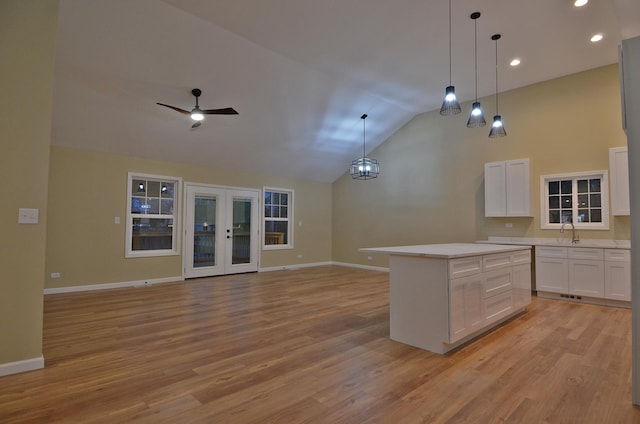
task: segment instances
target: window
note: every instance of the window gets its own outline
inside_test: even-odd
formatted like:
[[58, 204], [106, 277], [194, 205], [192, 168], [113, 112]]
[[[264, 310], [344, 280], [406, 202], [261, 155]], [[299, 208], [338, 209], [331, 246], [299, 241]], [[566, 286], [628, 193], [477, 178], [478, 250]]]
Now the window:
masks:
[[178, 195], [181, 178], [129, 173], [128, 178], [127, 220], [126, 237], [126, 257], [158, 256], [178, 254]]
[[572, 222], [576, 228], [600, 230], [609, 229], [609, 216], [607, 171], [594, 171], [592, 172], [541, 176], [541, 229], [559, 229], [565, 223]]
[[293, 190], [278, 189], [264, 187], [264, 216], [263, 249], [274, 249], [293, 248], [293, 228], [291, 223], [293, 222]]

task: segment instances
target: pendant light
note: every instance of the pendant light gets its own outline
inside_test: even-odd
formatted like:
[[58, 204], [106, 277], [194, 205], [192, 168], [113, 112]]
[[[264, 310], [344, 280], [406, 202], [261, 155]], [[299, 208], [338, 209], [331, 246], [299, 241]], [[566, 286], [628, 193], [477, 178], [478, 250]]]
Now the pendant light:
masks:
[[507, 135], [506, 131], [503, 124], [501, 116], [498, 111], [498, 54], [497, 41], [501, 38], [501, 34], [495, 34], [490, 38], [495, 41], [495, 56], [496, 72], [495, 85], [496, 89], [495, 92], [496, 114], [493, 118], [492, 126], [488, 138], [494, 138], [503, 137]]
[[442, 105], [440, 111], [440, 115], [446, 116], [455, 115], [461, 113], [461, 107], [457, 99], [455, 92], [455, 88], [452, 84], [452, 71], [451, 36], [451, 0], [449, 0], [449, 84], [445, 90], [445, 97]]
[[486, 121], [484, 117], [480, 102], [478, 102], [478, 84], [477, 61], [477, 19], [481, 16], [481, 12], [475, 12], [470, 15], [470, 17], [474, 22], [474, 40], [475, 62], [475, 100], [472, 105], [469, 118], [467, 124], [467, 128], [477, 128], [482, 127], [486, 125]]
[[350, 174], [353, 179], [362, 180], [377, 178], [380, 172], [379, 163], [377, 160], [366, 157], [366, 128], [365, 121], [368, 115], [364, 114], [360, 117], [363, 121], [363, 157], [353, 160], [350, 167]]

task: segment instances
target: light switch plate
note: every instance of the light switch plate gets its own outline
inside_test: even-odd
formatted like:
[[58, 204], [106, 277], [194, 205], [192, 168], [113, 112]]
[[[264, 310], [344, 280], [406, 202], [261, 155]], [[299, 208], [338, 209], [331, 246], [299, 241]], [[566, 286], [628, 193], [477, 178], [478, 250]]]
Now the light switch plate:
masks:
[[38, 224], [39, 216], [39, 209], [27, 208], [19, 208], [19, 212], [18, 223], [21, 224]]

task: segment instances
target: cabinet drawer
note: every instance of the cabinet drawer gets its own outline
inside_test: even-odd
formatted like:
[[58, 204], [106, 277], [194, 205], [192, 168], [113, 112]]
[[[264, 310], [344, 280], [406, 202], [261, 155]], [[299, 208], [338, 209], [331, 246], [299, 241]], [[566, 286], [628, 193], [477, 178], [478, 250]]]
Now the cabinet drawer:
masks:
[[509, 267], [511, 266], [511, 253], [498, 253], [500, 254], [495, 254], [483, 256], [483, 269], [485, 272], [488, 271]]
[[474, 257], [469, 257], [453, 259], [448, 261], [448, 265], [449, 279], [452, 279], [475, 274], [482, 272], [482, 256], [472, 256]]
[[567, 258], [567, 247], [540, 246], [536, 246], [536, 256], [544, 257], [559, 258]]
[[528, 250], [519, 251], [511, 253], [511, 259], [512, 265], [516, 265], [528, 263], [531, 263], [531, 251], [530, 249]]
[[607, 261], [626, 262], [630, 262], [630, 250], [624, 249], [604, 249], [604, 260]]
[[599, 248], [568, 248], [568, 257], [571, 259], [578, 259], [599, 260], [603, 260], [604, 256], [603, 249]]
[[507, 291], [512, 290], [512, 284], [513, 280], [512, 273], [512, 268], [502, 269], [485, 273], [483, 281], [483, 295], [485, 298]]
[[488, 324], [506, 316], [513, 310], [512, 291], [501, 293], [486, 299], [484, 305], [486, 323]]

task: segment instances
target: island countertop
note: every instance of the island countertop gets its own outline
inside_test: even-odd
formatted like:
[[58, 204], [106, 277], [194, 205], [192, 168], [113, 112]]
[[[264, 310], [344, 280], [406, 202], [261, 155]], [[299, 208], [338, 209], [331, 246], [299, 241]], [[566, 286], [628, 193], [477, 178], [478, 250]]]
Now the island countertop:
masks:
[[530, 246], [516, 245], [484, 244], [468, 243], [449, 243], [445, 244], [438, 244], [416, 245], [368, 248], [360, 248], [359, 251], [367, 253], [381, 253], [393, 255], [414, 256], [449, 259], [465, 257], [524, 250], [530, 249]]

